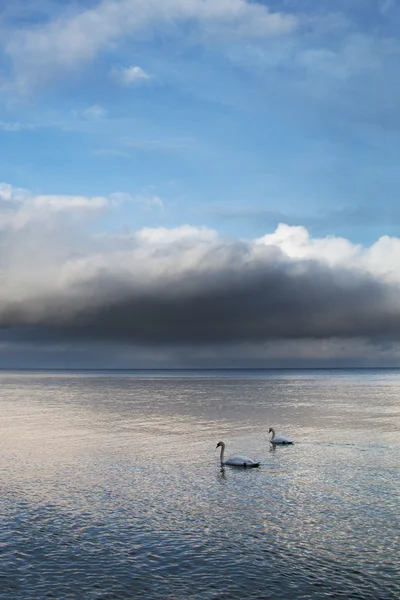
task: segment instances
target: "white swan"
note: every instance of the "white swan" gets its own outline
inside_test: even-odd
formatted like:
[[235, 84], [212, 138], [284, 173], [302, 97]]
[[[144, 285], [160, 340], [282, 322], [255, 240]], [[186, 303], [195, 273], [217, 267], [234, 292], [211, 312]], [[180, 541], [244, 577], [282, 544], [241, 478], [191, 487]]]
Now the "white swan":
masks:
[[257, 467], [261, 464], [245, 456], [233, 456], [229, 457], [226, 461], [224, 459], [225, 443], [221, 441], [217, 444], [216, 448], [221, 447], [220, 460], [222, 466], [229, 465], [227, 466], [246, 467]]
[[293, 441], [289, 440], [287, 437], [283, 436], [276, 436], [274, 430], [271, 426], [268, 433], [272, 433], [272, 436], [270, 442], [273, 444], [293, 444]]

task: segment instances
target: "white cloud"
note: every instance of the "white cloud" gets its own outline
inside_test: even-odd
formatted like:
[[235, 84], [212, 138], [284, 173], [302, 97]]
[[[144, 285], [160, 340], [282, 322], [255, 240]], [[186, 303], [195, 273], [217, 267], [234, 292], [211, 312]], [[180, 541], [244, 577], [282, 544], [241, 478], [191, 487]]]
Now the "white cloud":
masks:
[[311, 238], [306, 228], [302, 226], [291, 226], [284, 224], [279, 224], [275, 232], [264, 236], [256, 241], [256, 244], [278, 247], [285, 255], [291, 259], [311, 259], [324, 262], [330, 266], [337, 266], [346, 264], [349, 260], [354, 261], [362, 254], [362, 247], [359, 245], [355, 245], [347, 239], [333, 236], [317, 239]]
[[[130, 261], [132, 248], [137, 248], [137, 242], [149, 249], [151, 257], [151, 247], [164, 246], [169, 247], [168, 256], [173, 260], [177, 260], [176, 268], [179, 269], [179, 259], [174, 255], [176, 243], [180, 249], [183, 242], [186, 248], [192, 248], [191, 254], [195, 256], [197, 252], [203, 253], [216, 246], [226, 247], [237, 244], [239, 249], [251, 250], [251, 255], [256, 259], [272, 255], [269, 250], [278, 251], [277, 257], [293, 262], [316, 261], [330, 268], [340, 268], [351, 269], [368, 274], [383, 281], [400, 284], [400, 238], [383, 236], [368, 248], [344, 238], [335, 236], [312, 238], [304, 226], [292, 226], [281, 223], [275, 231], [252, 241], [226, 240], [220, 238], [217, 232], [208, 228], [185, 225], [175, 228], [145, 228], [136, 232], [130, 239], [136, 239], [133, 246], [127, 253], [126, 259]], [[3, 231], [18, 231], [28, 224], [33, 224], [39, 232], [44, 224], [56, 220], [58, 225], [62, 227], [68, 214], [78, 217], [95, 216], [100, 211], [111, 208], [118, 209], [122, 204], [133, 203], [146, 207], [162, 209], [164, 204], [161, 198], [155, 194], [143, 194], [133, 195], [119, 192], [106, 196], [87, 197], [80, 195], [48, 194], [36, 194], [22, 188], [17, 188], [5, 183], [0, 183], [0, 225]], [[103, 259], [107, 263], [107, 252], [112, 257], [112, 239], [119, 240], [110, 236], [107, 242]], [[116, 250], [120, 251], [120, 244], [116, 242]], [[63, 217], [61, 221], [57, 221], [59, 215]]]
[[36, 222], [38, 227], [60, 215], [81, 215], [93, 213], [106, 209], [110, 204], [110, 199], [101, 196], [95, 197], [90, 197], [67, 195], [53, 195], [33, 194], [27, 190], [20, 188], [15, 188], [8, 184], [4, 183], [0, 183], [0, 228], [23, 229], [26, 225]]
[[109, 205], [109, 200], [104, 197], [94, 197], [88, 198], [83, 196], [59, 195], [39, 195], [31, 198], [31, 206], [34, 210], [52, 212], [61, 212], [90, 211], [90, 212], [105, 208]]
[[5, 43], [5, 51], [13, 66], [17, 85], [22, 89], [33, 84], [45, 82], [61, 71], [75, 70], [84, 64], [95, 59], [98, 54], [111, 46], [125, 36], [131, 36], [143, 29], [161, 26], [165, 28], [174, 23], [189, 21], [197, 23], [204, 35], [250, 38], [287, 34], [297, 27], [297, 20], [293, 15], [270, 12], [265, 5], [247, 0], [162, 0], [104, 0], [95, 6], [79, 12], [72, 16], [62, 17], [48, 23], [13, 31]]
[[87, 118], [92, 119], [100, 119], [105, 117], [107, 113], [105, 109], [102, 107], [96, 104], [90, 106], [83, 111], [83, 115]]
[[78, 195], [48, 194], [35, 194], [26, 189], [13, 187], [9, 184], [0, 182], [0, 229], [11, 229], [18, 230], [35, 223], [38, 229], [45, 224], [50, 224], [62, 216], [61, 225], [66, 216], [79, 217], [91, 215], [95, 215], [103, 210], [120, 207], [124, 203], [132, 203], [147, 209], [153, 209], [164, 210], [163, 200], [155, 194], [150, 195], [142, 194], [135, 195], [119, 192], [112, 193], [108, 196], [99, 196], [89, 197]]
[[9, 184], [2, 182], [0, 184], [0, 202], [20, 202], [27, 196], [28, 192], [22, 188], [14, 188]]
[[169, 229], [160, 227], [161, 228], [145, 228], [137, 232], [137, 238], [142, 242], [148, 246], [157, 246], [172, 245], [177, 243], [188, 242], [191, 244], [204, 242], [209, 243], [214, 242], [218, 240], [218, 235], [216, 231], [203, 227], [199, 228], [193, 226], [185, 225], [183, 226]]
[[131, 86], [146, 82], [151, 79], [150, 75], [144, 71], [141, 67], [137, 66], [131, 66], [126, 68], [120, 67], [116, 67], [112, 69], [111, 74], [115, 81], [122, 85], [127, 86]]
[[274, 233], [266, 235], [255, 241], [256, 245], [272, 246], [280, 249], [287, 258], [294, 260], [314, 260], [332, 267], [342, 267], [348, 269], [354, 269], [371, 275], [387, 282], [400, 284], [400, 238], [383, 236], [369, 247], [365, 247], [360, 244], [355, 244], [345, 238], [333, 236], [329, 236], [322, 238], [311, 238], [306, 228], [302, 226], [291, 226], [284, 224], [280, 224]]

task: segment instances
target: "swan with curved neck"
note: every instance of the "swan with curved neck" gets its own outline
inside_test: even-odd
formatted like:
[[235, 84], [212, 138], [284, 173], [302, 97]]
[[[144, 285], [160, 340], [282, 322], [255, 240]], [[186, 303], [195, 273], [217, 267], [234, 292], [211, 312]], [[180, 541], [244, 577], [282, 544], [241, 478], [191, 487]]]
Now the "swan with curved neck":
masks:
[[271, 426], [268, 433], [272, 434], [271, 440], [270, 438], [270, 443], [275, 444], [279, 444], [284, 445], [293, 444], [293, 441], [289, 440], [287, 437], [283, 436], [277, 436], [275, 435], [275, 431]]
[[245, 456], [232, 456], [225, 460], [224, 461], [225, 443], [221, 441], [217, 444], [216, 448], [221, 447], [220, 460], [221, 466], [226, 466], [224, 465], [231, 466], [248, 468], [251, 467], [257, 467], [261, 464]]

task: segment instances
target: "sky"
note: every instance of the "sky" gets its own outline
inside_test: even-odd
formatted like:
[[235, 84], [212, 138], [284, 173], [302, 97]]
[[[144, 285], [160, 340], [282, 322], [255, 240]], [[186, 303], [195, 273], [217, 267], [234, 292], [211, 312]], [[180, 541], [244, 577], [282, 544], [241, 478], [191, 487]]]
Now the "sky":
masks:
[[68, 368], [400, 366], [400, 209], [399, 205], [400, 3], [395, 0], [185, 0], [0, 0], [0, 368], [19, 367]]

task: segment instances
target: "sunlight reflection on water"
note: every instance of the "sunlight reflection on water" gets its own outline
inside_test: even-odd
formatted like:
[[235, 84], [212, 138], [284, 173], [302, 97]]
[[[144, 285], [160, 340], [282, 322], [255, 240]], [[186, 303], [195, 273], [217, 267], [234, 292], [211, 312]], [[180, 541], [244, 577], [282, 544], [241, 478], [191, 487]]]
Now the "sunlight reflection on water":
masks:
[[[288, 372], [285, 376], [261, 373], [219, 377], [215, 373], [167, 376], [147, 374], [58, 374], [1, 373], [1, 461], [0, 570], [1, 598], [7, 600], [54, 598], [125, 599], [129, 598], [220, 599], [251, 598], [292, 599], [313, 598], [392, 599], [400, 597], [398, 517], [399, 449], [398, 445], [400, 373], [315, 373], [308, 371], [306, 376]], [[262, 462], [260, 468], [245, 471], [219, 467], [215, 445], [221, 438], [227, 442], [227, 453], [244, 453]], [[266, 435], [270, 425], [296, 440], [294, 447], [271, 448]]]

